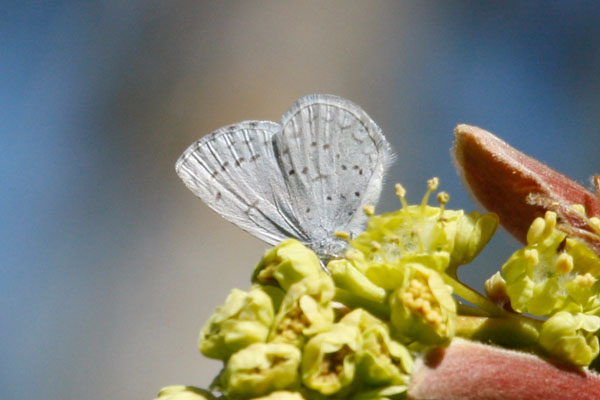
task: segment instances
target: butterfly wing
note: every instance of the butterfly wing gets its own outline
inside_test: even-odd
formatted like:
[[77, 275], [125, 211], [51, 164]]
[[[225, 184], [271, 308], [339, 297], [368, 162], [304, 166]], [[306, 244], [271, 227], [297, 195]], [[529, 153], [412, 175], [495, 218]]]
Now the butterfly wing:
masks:
[[294, 220], [301, 232], [310, 233], [310, 245], [320, 254], [332, 254], [333, 234], [336, 230], [344, 230], [352, 234], [359, 233], [366, 218], [362, 210], [363, 205], [376, 203], [380, 194], [384, 172], [393, 158], [389, 145], [376, 124], [360, 107], [345, 99], [330, 95], [309, 95], [298, 100], [282, 117], [282, 132], [274, 137], [275, 155], [289, 194], [291, 215], [289, 220]]
[[286, 187], [274, 155], [273, 137], [281, 131], [281, 126], [275, 122], [265, 121], [246, 121], [221, 128], [197, 141], [184, 152], [176, 163], [176, 172], [192, 192], [203, 200], [206, 204], [225, 218], [255, 236], [270, 244], [275, 244], [287, 237], [296, 237], [306, 242], [308, 238], [298, 231], [294, 221], [287, 220], [285, 214], [281, 213], [277, 205], [281, 200], [281, 191]]

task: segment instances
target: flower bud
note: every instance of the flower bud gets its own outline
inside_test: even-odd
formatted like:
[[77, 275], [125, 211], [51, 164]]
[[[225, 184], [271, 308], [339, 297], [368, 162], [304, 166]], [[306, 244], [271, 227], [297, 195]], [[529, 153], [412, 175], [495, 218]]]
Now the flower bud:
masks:
[[597, 333], [600, 328], [600, 317], [581, 313], [574, 314], [564, 311], [559, 311], [543, 323], [540, 333], [540, 343], [545, 350], [557, 357], [579, 366], [587, 366], [595, 359], [599, 352], [599, 342]]
[[456, 304], [452, 296], [452, 289], [446, 285], [440, 275], [435, 271], [418, 264], [407, 264], [403, 270], [403, 282], [390, 296], [391, 322], [395, 330], [402, 336], [426, 344], [435, 344], [445, 342], [454, 336], [456, 316]]
[[255, 398], [251, 400], [304, 400], [304, 398], [299, 392], [281, 391], [275, 391], [266, 396]]
[[375, 389], [363, 391], [358, 393], [350, 398], [353, 400], [381, 400], [402, 399], [406, 398], [403, 395], [407, 389], [406, 385], [394, 385]]
[[455, 241], [453, 250], [451, 254], [450, 267], [455, 267], [469, 263], [476, 257], [489, 241], [496, 231], [499, 221], [498, 216], [493, 213], [488, 213], [481, 215], [478, 211], [474, 211], [468, 214], [463, 215], [457, 219], [457, 227]]
[[259, 286], [253, 286], [248, 293], [234, 288], [228, 296], [224, 305], [217, 308], [216, 312], [212, 315], [201, 331], [198, 343], [199, 349], [205, 356], [216, 359], [225, 360], [232, 354], [240, 349], [245, 347], [252, 343], [261, 342], [266, 340], [272, 323], [274, 319], [274, 311], [271, 297]]
[[339, 323], [332, 326], [330, 330], [318, 334], [310, 339], [306, 344], [304, 348], [302, 362], [302, 381], [308, 387], [319, 392], [324, 395], [331, 395], [350, 385], [354, 378], [356, 367], [356, 353], [361, 344], [361, 336], [358, 327], [348, 324]]
[[409, 352], [404, 346], [390, 338], [389, 329], [387, 324], [363, 310], [357, 309], [342, 318], [339, 323], [356, 326], [362, 335], [362, 344], [357, 353], [357, 375], [358, 379], [370, 385], [380, 385], [389, 384], [402, 385], [407, 384], [413, 361]]
[[301, 354], [299, 349], [292, 345], [281, 343], [255, 343], [232, 355], [228, 361], [220, 381], [222, 391], [229, 397], [236, 398], [240, 397], [244, 398], [262, 396], [273, 391], [298, 387], [299, 381], [298, 369], [300, 364]]
[[277, 284], [287, 291], [291, 285], [309, 276], [324, 274], [318, 256], [310, 249], [295, 239], [287, 239], [265, 253], [262, 259], [256, 267], [252, 278], [253, 282], [265, 284]]
[[154, 400], [212, 400], [216, 399], [210, 392], [205, 390], [189, 386], [179, 385], [174, 385], [165, 387], [159, 392], [158, 397]]
[[330, 272], [333, 279], [337, 287], [345, 290], [357, 297], [377, 302], [383, 302], [386, 296], [386, 293], [384, 289], [376, 285], [372, 282], [352, 264], [352, 262], [346, 259], [340, 259], [338, 260], [334, 260], [328, 263], [327, 268]]
[[333, 280], [327, 275], [322, 273], [308, 277], [290, 287], [284, 298], [279, 311], [276, 315], [269, 337], [269, 341], [293, 344], [300, 347], [304, 342], [304, 336], [309, 336], [326, 329], [334, 322], [334, 312], [331, 304], [335, 291]]

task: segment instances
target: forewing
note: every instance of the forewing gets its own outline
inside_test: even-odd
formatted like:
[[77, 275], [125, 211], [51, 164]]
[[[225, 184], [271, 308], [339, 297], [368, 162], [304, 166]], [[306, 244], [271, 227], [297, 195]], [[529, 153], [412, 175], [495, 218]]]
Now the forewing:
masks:
[[278, 123], [267, 121], [246, 121], [221, 128], [192, 144], [181, 156], [176, 164], [176, 172], [192, 192], [202, 199], [206, 204], [225, 218], [248, 232], [270, 244], [275, 244], [287, 237], [301, 237], [294, 225], [280, 211], [276, 204], [282, 200], [280, 193], [286, 187], [274, 155], [273, 138], [282, 129]]
[[376, 124], [360, 107], [349, 101], [333, 95], [311, 95], [299, 99], [282, 118], [283, 131], [275, 137], [275, 154], [288, 189], [294, 215], [301, 231], [308, 232], [316, 246], [331, 239], [335, 230], [345, 230], [353, 234], [359, 233], [366, 218], [362, 210], [363, 205], [376, 203], [380, 193], [384, 173], [392, 158], [390, 147]]

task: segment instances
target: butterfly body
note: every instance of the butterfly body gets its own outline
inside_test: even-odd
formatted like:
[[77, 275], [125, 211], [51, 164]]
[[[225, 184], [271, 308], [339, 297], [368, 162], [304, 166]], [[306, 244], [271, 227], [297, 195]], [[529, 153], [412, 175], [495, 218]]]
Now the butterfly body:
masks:
[[315, 250], [323, 259], [341, 255], [347, 243], [333, 235], [334, 231], [343, 230], [352, 235], [359, 233], [366, 218], [362, 210], [363, 205], [377, 203], [384, 173], [392, 158], [389, 146], [378, 127], [362, 109], [350, 101], [331, 95], [309, 95], [300, 99], [283, 115], [281, 124], [268, 121], [247, 121], [221, 128], [192, 144], [177, 161], [176, 171], [188, 187], [210, 207], [241, 228], [270, 244], [275, 244], [288, 237], [296, 238]]

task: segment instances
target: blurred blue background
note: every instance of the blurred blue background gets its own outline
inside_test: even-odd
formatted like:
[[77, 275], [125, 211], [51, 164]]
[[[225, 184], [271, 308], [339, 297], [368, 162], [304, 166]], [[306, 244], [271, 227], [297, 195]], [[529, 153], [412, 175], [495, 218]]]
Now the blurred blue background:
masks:
[[[409, 201], [420, 201], [427, 177], [440, 176], [442, 188], [451, 194], [450, 208], [477, 209], [455, 173], [449, 152], [454, 125], [467, 122], [488, 129], [520, 149], [587, 185], [589, 176], [598, 170], [600, 87], [600, 5], [594, 1], [506, 2], [350, 1], [307, 2], [108, 1], [72, 1], [4, 2], [0, 7], [0, 125], [2, 140], [0, 150], [0, 266], [1, 270], [0, 397], [8, 399], [152, 399], [162, 386], [180, 383], [207, 386], [220, 364], [203, 358], [195, 349], [199, 328], [232, 287], [248, 288], [250, 272], [267, 246], [217, 216], [185, 188], [172, 168], [179, 154], [195, 139], [221, 126], [245, 119], [278, 119], [297, 97], [314, 92], [338, 94], [360, 104], [381, 127], [398, 155], [387, 181], [379, 210], [397, 208], [392, 184], [398, 180], [407, 187]], [[518, 245], [502, 231], [474, 264], [461, 271], [465, 280], [479, 288]]]

